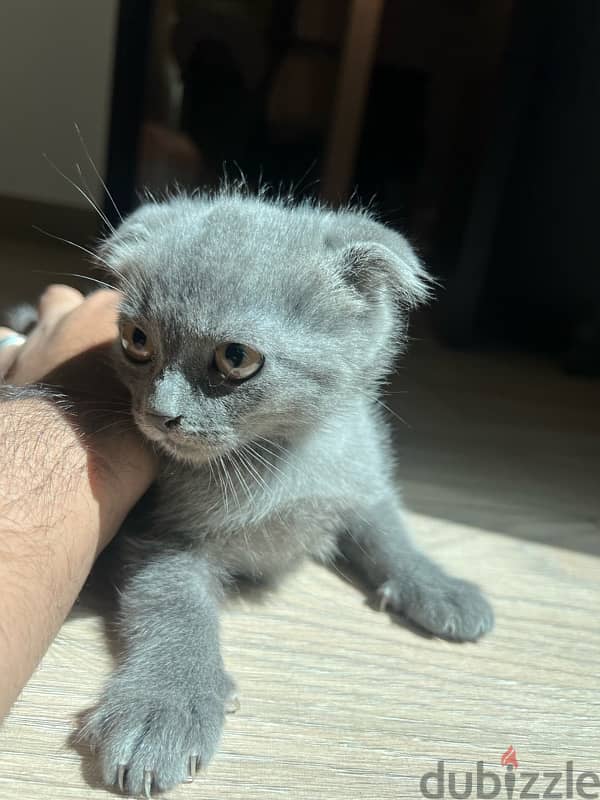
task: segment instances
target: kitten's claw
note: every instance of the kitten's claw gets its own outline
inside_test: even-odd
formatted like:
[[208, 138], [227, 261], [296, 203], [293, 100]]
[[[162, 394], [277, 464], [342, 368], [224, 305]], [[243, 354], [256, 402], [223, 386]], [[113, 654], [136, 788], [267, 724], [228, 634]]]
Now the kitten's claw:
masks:
[[149, 800], [151, 799], [151, 794], [153, 774], [151, 770], [144, 770], [144, 784], [143, 788], [144, 796]]
[[427, 631], [442, 638], [460, 641], [475, 641], [493, 628], [494, 620], [493, 610], [477, 586], [466, 581], [438, 572], [433, 582], [430, 575], [418, 580], [413, 577], [413, 584], [391, 579], [379, 588], [378, 592], [381, 597], [381, 610], [386, 609], [395, 614], [402, 614]]
[[104, 701], [90, 718], [83, 732], [87, 740], [99, 753], [101, 773], [104, 782], [118, 792], [117, 785], [124, 794], [149, 799], [195, 777], [210, 761], [216, 749], [223, 725], [226, 698], [235, 694], [233, 682], [225, 672], [207, 674], [206, 681], [212, 691], [193, 696], [191, 703], [189, 686], [182, 686], [180, 695], [174, 700], [171, 692], [164, 698], [149, 686], [147, 690], [148, 698], [140, 700], [140, 695], [130, 696], [133, 676], [124, 690], [118, 684], [111, 689]]
[[126, 765], [122, 764], [118, 766], [117, 781], [121, 793], [124, 793], [124, 779], [125, 775]]
[[189, 761], [189, 776], [187, 780], [189, 782], [193, 782], [195, 778], [197, 773], [198, 763], [198, 755], [191, 755]]
[[227, 714], [235, 713], [240, 710], [241, 706], [240, 700], [237, 695], [234, 695], [227, 700], [225, 710]]
[[384, 585], [378, 592], [380, 596], [379, 609], [380, 612], [385, 612], [388, 606], [390, 599], [390, 594]]

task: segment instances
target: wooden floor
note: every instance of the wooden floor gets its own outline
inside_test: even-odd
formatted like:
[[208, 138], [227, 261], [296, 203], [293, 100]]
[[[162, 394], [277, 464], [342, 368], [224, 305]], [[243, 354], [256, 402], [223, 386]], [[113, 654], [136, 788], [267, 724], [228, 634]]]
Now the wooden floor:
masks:
[[[408, 423], [393, 420], [398, 447], [400, 477], [415, 537], [451, 571], [479, 582], [491, 596], [497, 615], [497, 630], [480, 644], [455, 645], [424, 636], [375, 610], [360, 590], [318, 566], [308, 565], [260, 606], [246, 601], [233, 605], [224, 617], [224, 655], [241, 688], [241, 711], [229, 717], [219, 754], [199, 780], [169, 793], [168, 797], [261, 800], [272, 797], [392, 800], [420, 797], [419, 780], [442, 760], [459, 774], [458, 789], [479, 760], [502, 776], [501, 755], [512, 744], [522, 770], [563, 771], [572, 760], [575, 773], [600, 767], [600, 384], [567, 379], [554, 364], [514, 355], [452, 353], [424, 339], [415, 342], [385, 401]], [[70, 744], [78, 715], [94, 704], [112, 665], [101, 606], [78, 605], [0, 732], [0, 798], [60, 800], [105, 797], [90, 754]], [[34, 249], [0, 242], [0, 277], [13, 298], [35, 259], [48, 268], [80, 271], [82, 265], [49, 247]], [[6, 270], [17, 267], [13, 281], [6, 283]]]

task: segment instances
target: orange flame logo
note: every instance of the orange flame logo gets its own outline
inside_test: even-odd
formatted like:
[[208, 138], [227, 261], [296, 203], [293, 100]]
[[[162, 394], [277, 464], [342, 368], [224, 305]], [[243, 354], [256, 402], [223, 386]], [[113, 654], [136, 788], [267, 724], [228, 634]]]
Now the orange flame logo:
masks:
[[511, 766], [516, 769], [518, 768], [518, 764], [516, 751], [511, 744], [506, 751], [502, 754], [501, 759], [501, 764], [504, 766]]

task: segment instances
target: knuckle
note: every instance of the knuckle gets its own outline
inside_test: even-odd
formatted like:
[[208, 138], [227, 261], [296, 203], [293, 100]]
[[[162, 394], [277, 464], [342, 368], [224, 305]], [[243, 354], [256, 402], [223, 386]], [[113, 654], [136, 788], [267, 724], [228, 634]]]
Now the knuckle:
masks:
[[73, 287], [63, 284], [55, 283], [57, 284], [50, 284], [43, 292], [40, 298], [40, 302], [42, 305], [51, 304], [55, 302], [59, 302], [72, 299], [78, 299], [82, 296], [80, 292]]

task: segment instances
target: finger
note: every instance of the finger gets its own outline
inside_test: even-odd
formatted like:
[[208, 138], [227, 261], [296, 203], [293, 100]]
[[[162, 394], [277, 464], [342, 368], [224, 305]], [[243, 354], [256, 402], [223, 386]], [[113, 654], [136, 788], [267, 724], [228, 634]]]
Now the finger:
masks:
[[40, 297], [38, 302], [39, 322], [45, 326], [52, 325], [59, 319], [71, 311], [82, 303], [84, 299], [83, 295], [77, 290], [72, 287], [60, 284], [54, 284], [47, 287]]
[[119, 303], [122, 299], [122, 295], [119, 291], [111, 289], [99, 289], [90, 294], [85, 300], [86, 306], [95, 313], [110, 313], [114, 311], [116, 313]]
[[17, 354], [25, 341], [18, 342], [17, 340], [14, 344], [3, 344], [1, 343], [9, 337], [15, 337], [20, 336], [14, 330], [4, 327], [0, 327], [0, 383], [4, 382], [9, 372], [15, 361]]
[[117, 332], [116, 324], [118, 313], [118, 307], [123, 295], [116, 291], [103, 289], [94, 292], [87, 297], [83, 303], [79, 305], [70, 317], [64, 319], [64, 325], [71, 325], [74, 329], [83, 328], [90, 346], [108, 341], [114, 338]]

